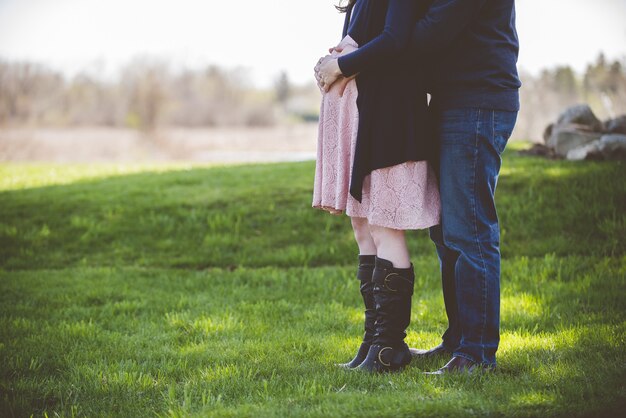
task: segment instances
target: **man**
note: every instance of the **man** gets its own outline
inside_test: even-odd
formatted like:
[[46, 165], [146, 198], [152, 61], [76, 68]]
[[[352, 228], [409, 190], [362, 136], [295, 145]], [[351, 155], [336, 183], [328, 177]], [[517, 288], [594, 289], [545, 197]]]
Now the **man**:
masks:
[[[501, 161], [500, 157], [513, 130], [519, 109], [519, 89], [521, 85], [516, 68], [519, 46], [515, 23], [515, 0], [433, 0], [425, 17], [416, 23], [409, 52], [416, 59], [427, 61], [431, 67], [429, 86], [431, 97], [429, 110], [439, 148], [439, 170], [442, 217], [441, 225], [431, 228], [430, 235], [436, 245], [441, 267], [444, 301], [449, 324], [440, 345], [430, 350], [411, 349], [413, 358], [452, 356], [451, 361], [432, 374], [451, 372], [471, 372], [478, 369], [493, 370], [496, 365], [496, 353], [499, 341], [500, 303], [500, 255], [499, 228], [494, 197]], [[340, 80], [342, 90], [348, 79]], [[327, 90], [332, 82], [323, 87]]]
[[452, 356], [451, 360], [434, 374], [453, 371], [470, 372], [476, 369], [491, 369], [496, 367], [496, 353], [499, 342], [500, 300], [500, 255], [499, 228], [494, 197], [501, 161], [500, 157], [513, 130], [519, 108], [519, 80], [516, 67], [519, 45], [515, 24], [515, 0], [434, 0], [426, 16], [415, 25], [410, 52], [427, 60], [433, 65], [429, 82], [431, 95], [430, 110], [436, 134], [440, 144], [440, 191], [442, 202], [442, 224], [430, 229], [430, 236], [436, 245], [441, 267], [444, 300], [449, 324], [440, 345], [430, 350], [412, 350], [414, 359], [445, 355]]

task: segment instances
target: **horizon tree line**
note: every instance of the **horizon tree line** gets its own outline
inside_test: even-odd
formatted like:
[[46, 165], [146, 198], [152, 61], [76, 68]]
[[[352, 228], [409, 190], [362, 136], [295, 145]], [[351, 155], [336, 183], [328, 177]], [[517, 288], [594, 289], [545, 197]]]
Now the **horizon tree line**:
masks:
[[[256, 88], [249, 83], [246, 72], [238, 69], [230, 70], [211, 65], [201, 69], [172, 71], [167, 61], [143, 57], [135, 59], [122, 69], [115, 79], [107, 80], [85, 72], [69, 79], [44, 65], [30, 62], [16, 62], [0, 61], [0, 128], [18, 128], [23, 127], [46, 128], [97, 126], [138, 129], [148, 132], [167, 127], [197, 128], [202, 127], [264, 127], [290, 123], [317, 120], [319, 108], [319, 92], [314, 84], [294, 85], [284, 71], [278, 75], [273, 86], [265, 89]], [[569, 66], [561, 66], [543, 71], [537, 76], [522, 72], [521, 108], [514, 138], [539, 141], [543, 131], [567, 106], [587, 102], [601, 119], [612, 118], [626, 113], [626, 61], [610, 61], [601, 53], [594, 63], [590, 63], [583, 74], [578, 74]]]

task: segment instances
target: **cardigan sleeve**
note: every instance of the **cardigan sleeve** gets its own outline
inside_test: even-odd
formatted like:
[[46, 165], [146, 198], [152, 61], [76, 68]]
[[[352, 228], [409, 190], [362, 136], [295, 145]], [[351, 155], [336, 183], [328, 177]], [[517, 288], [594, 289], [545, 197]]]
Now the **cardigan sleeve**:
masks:
[[405, 49], [408, 46], [415, 23], [415, 18], [419, 0], [389, 0], [384, 29], [382, 33], [352, 53], [339, 57], [338, 64], [341, 71], [344, 76], [351, 76], [364, 70], [365, 68], [401, 54]]
[[446, 47], [466, 28], [468, 24], [476, 14], [485, 4], [487, 0], [435, 0], [424, 17], [415, 24], [409, 48], [414, 53], [424, 53], [435, 52]]

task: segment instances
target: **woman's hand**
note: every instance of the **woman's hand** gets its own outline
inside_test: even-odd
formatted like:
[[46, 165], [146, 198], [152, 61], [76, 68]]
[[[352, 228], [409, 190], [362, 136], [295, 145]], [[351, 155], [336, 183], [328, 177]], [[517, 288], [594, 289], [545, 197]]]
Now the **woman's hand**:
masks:
[[327, 60], [332, 58], [331, 54], [325, 56], [320, 58], [314, 68], [315, 79], [316, 79], [318, 87], [322, 92], [326, 91], [325, 89], [325, 85], [323, 81], [319, 72], [321, 65]]
[[[336, 84], [339, 89], [339, 96], [342, 97], [349, 82], [356, 78], [357, 74], [349, 77], [341, 77], [337, 80]], [[343, 56], [348, 54], [358, 49], [350, 44], [342, 47], [337, 46], [331, 49], [331, 53], [334, 52], [338, 54], [338, 56]]]
[[336, 87], [334, 87], [339, 89], [339, 96], [342, 98], [349, 82], [356, 78], [356, 73], [355, 75], [348, 77], [341, 77], [337, 80], [333, 86], [337, 86]]
[[358, 49], [352, 45], [348, 44], [349, 45], [333, 47], [332, 52], [336, 52], [339, 56], [343, 56], [355, 51]]
[[343, 76], [342, 75], [338, 62], [337, 58], [327, 56], [318, 64], [317, 69], [317, 76], [319, 84], [324, 90], [326, 93], [336, 80]]
[[349, 77], [343, 77], [338, 67], [338, 62], [336, 62], [336, 69], [339, 73], [334, 77], [326, 80], [322, 79], [321, 69], [328, 61], [333, 60], [337, 61], [336, 58], [350, 53], [358, 49], [351, 45], [346, 45], [344, 46], [336, 46], [329, 48], [329, 55], [320, 58], [314, 68], [315, 77], [318, 87], [323, 92], [328, 92], [333, 85], [338, 84], [340, 97], [343, 97], [343, 94], [349, 82], [354, 79], [356, 75]]

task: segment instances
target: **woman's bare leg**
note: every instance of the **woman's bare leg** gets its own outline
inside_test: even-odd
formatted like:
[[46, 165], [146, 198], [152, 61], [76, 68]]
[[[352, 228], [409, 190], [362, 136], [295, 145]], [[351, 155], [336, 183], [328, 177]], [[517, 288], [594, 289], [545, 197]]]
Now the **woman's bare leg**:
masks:
[[368, 222], [367, 218], [363, 218], [351, 217], [352, 226], [354, 233], [355, 239], [359, 248], [359, 255], [377, 255], [377, 248], [374, 240], [370, 232], [370, 226]]
[[376, 251], [376, 255], [380, 258], [388, 260], [392, 262], [394, 267], [400, 269], [409, 268], [411, 265], [404, 231], [374, 225], [370, 225], [369, 228], [371, 236], [373, 240]]

